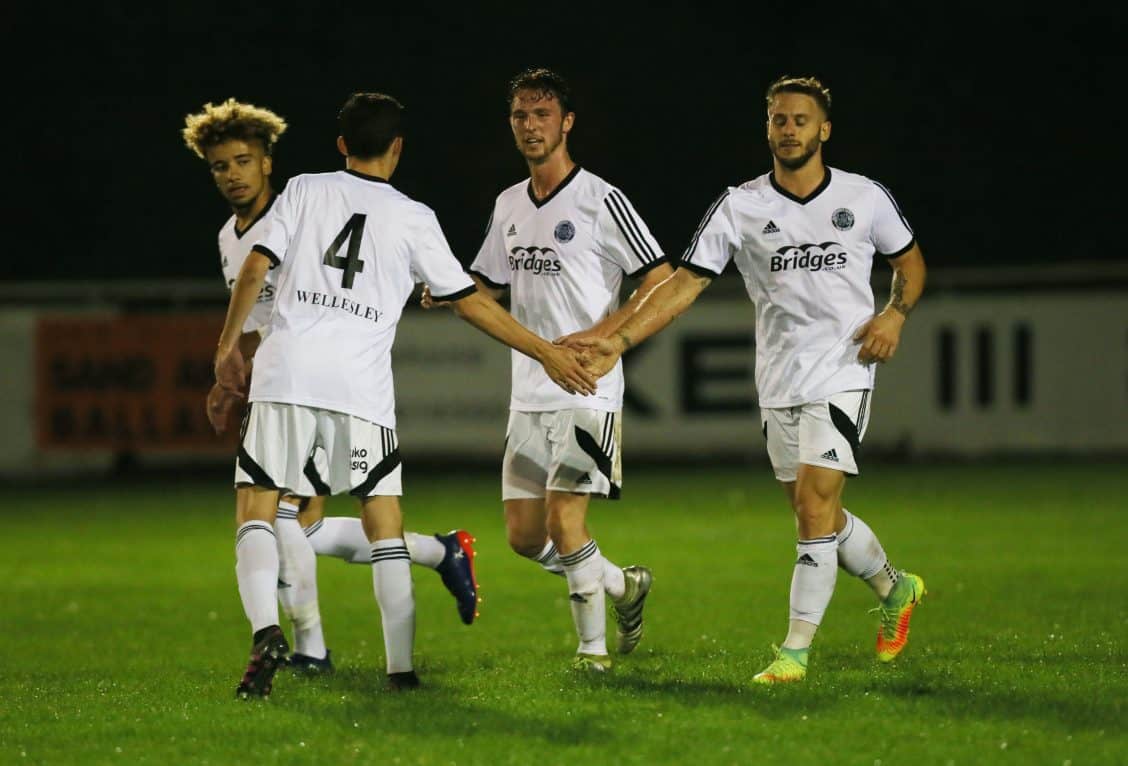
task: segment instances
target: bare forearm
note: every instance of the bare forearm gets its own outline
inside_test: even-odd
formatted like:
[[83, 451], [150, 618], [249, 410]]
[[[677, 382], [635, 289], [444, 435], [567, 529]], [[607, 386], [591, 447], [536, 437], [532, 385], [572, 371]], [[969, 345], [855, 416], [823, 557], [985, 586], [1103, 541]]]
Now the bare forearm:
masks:
[[543, 351], [548, 342], [531, 332], [517, 321], [502, 307], [485, 293], [479, 292], [454, 302], [453, 309], [459, 317], [496, 340], [538, 361], [543, 357]]
[[613, 336], [624, 352], [663, 329], [688, 308], [704, 288], [711, 282], [710, 278], [680, 269], [642, 298], [634, 311], [614, 332]]
[[893, 273], [889, 300], [886, 307], [892, 309], [907, 317], [918, 302], [923, 292], [926, 279], [926, 266], [918, 248], [916, 246], [906, 254], [892, 261]]
[[589, 333], [603, 337], [610, 337], [637, 311], [639, 307], [652, 291], [673, 273], [673, 269], [666, 265], [662, 265], [649, 272], [644, 280], [623, 305], [590, 328]]
[[232, 290], [225, 322], [218, 345], [220, 349], [228, 350], [236, 346], [241, 339], [243, 326], [258, 297], [265, 279], [266, 269], [255, 268], [249, 261], [256, 255], [252, 253], [242, 269]]

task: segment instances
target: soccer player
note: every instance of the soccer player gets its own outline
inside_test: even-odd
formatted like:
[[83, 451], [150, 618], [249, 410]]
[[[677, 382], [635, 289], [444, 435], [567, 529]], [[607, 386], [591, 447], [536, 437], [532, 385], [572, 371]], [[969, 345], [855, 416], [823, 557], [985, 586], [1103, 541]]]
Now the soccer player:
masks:
[[[661, 249], [622, 191], [573, 162], [566, 143], [575, 121], [569, 86], [560, 75], [546, 69], [527, 69], [508, 83], [509, 122], [518, 150], [527, 162], [529, 176], [497, 196], [485, 239], [470, 269], [480, 290], [498, 299], [508, 290], [511, 310], [518, 321], [542, 336], [556, 338], [610, 335], [630, 313], [643, 295], [673, 272]], [[510, 411], [502, 470], [502, 495], [509, 543], [515, 552], [538, 562], [548, 571], [566, 576], [579, 646], [572, 664], [579, 670], [600, 672], [611, 668], [606, 639], [606, 595], [610, 596], [618, 625], [617, 650], [624, 654], [633, 651], [643, 635], [643, 606], [653, 580], [649, 569], [638, 565], [621, 569], [604, 558], [588, 531], [586, 518], [591, 495], [618, 499], [621, 483], [621, 412], [625, 379], [620, 365], [600, 382], [596, 395], [584, 398], [558, 389], [527, 357], [513, 353]], [[641, 279], [641, 284], [621, 308], [618, 295], [624, 274]]]
[[222, 407], [241, 396], [247, 368], [238, 343], [272, 265], [278, 267], [270, 326], [256, 354], [235, 473], [236, 486], [247, 488], [237, 496], [236, 570], [240, 595], [253, 632], [251, 658], [236, 695], [243, 698], [270, 694], [274, 673], [290, 648], [278, 624], [278, 554], [274, 527], [280, 494], [304, 497], [348, 492], [359, 499], [370, 552], [376, 600], [381, 611], [389, 686], [402, 689], [419, 685], [413, 664], [414, 602], [400, 507], [401, 467], [397, 440], [390, 352], [403, 305], [419, 280], [453, 304], [459, 316], [506, 344], [538, 359], [552, 380], [571, 391], [594, 392], [594, 383], [573, 352], [530, 333], [493, 301], [477, 291], [448, 246], [433, 212], [388, 184], [402, 154], [402, 105], [383, 93], [355, 93], [340, 108], [337, 147], [345, 158], [346, 170], [293, 177], [276, 200], [266, 226], [243, 263], [233, 289], [214, 365]]
[[[876, 364], [889, 360], [897, 349], [903, 324], [922, 293], [927, 268], [911, 228], [887, 189], [870, 178], [824, 166], [822, 148], [831, 135], [831, 94], [814, 77], [780, 77], [766, 91], [768, 144], [773, 157], [773, 171], [725, 192], [710, 206], [673, 275], [655, 289], [610, 339], [578, 339], [572, 345], [590, 352], [592, 372], [600, 373], [617, 363], [622, 353], [663, 328], [690, 306], [703, 289], [734, 259], [756, 310], [756, 384], [769, 457], [794, 511], [799, 539], [791, 586], [789, 630], [773, 661], [752, 680], [764, 684], [798, 681], [806, 676], [809, 646], [833, 594], [838, 566], [867, 582], [879, 599], [878, 660], [891, 662], [905, 647], [913, 609], [926, 592], [921, 577], [894, 569], [870, 526], [841, 505], [846, 476], [858, 475], [858, 450], [868, 424]], [[874, 255], [885, 257], [894, 271], [888, 304], [875, 315], [870, 279]]]
[[[229, 290], [272, 209], [276, 195], [271, 180], [275, 144], [287, 127], [283, 118], [268, 109], [228, 99], [220, 105], [206, 104], [200, 113], [186, 115], [183, 135], [188, 147], [207, 162], [222, 198], [231, 206], [231, 216], [219, 231], [220, 267]], [[280, 548], [283, 587], [279, 591], [282, 607], [294, 626], [294, 651], [287, 664], [297, 670], [332, 671], [333, 667], [321, 628], [317, 597], [316, 554], [341, 558], [346, 562], [370, 564], [370, 547], [359, 518], [326, 517], [324, 496], [302, 499], [286, 496], [280, 500], [275, 529]], [[413, 563], [435, 569], [457, 603], [460, 620], [469, 626], [477, 614], [477, 586], [475, 581], [473, 537], [464, 529], [455, 529], [444, 535], [419, 535], [412, 531], [403, 532]], [[263, 286], [238, 342], [246, 359], [251, 359], [269, 322], [274, 305], [275, 274], [268, 271]], [[227, 422], [227, 411], [210, 413], [214, 424], [222, 430]], [[209, 402], [233, 404], [233, 399], [224, 399], [216, 386]]]
[[[218, 105], [207, 103], [199, 113], [187, 115], [182, 136], [190, 149], [207, 162], [218, 189], [233, 211], [218, 236], [221, 271], [230, 290], [253, 243], [264, 230], [276, 197], [271, 180], [274, 147], [288, 124], [273, 111], [231, 99]], [[288, 659], [287, 666], [307, 672], [332, 672], [331, 651], [325, 645], [318, 603], [315, 554], [333, 556], [354, 563], [370, 564], [370, 547], [359, 518], [324, 517], [324, 497], [281, 497], [275, 527], [280, 551], [280, 602], [294, 629], [294, 652]], [[477, 613], [477, 589], [473, 567], [473, 539], [465, 530], [430, 536], [404, 532], [412, 562], [435, 570], [455, 598], [461, 621], [471, 625]], [[269, 272], [240, 337], [241, 353], [250, 360], [268, 326], [276, 288], [274, 274]], [[219, 431], [225, 428], [228, 412], [211, 409], [219, 403], [234, 404], [215, 386], [209, 397], [209, 416]]]

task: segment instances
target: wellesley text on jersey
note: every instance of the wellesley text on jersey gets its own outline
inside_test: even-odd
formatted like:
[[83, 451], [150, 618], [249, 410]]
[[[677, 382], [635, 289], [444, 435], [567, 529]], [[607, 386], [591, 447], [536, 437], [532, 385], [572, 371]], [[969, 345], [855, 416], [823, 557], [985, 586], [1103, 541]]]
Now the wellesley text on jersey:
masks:
[[383, 313], [374, 307], [358, 303], [336, 295], [330, 295], [316, 291], [298, 290], [296, 290], [298, 303], [308, 303], [312, 305], [337, 309], [372, 322], [378, 322]]

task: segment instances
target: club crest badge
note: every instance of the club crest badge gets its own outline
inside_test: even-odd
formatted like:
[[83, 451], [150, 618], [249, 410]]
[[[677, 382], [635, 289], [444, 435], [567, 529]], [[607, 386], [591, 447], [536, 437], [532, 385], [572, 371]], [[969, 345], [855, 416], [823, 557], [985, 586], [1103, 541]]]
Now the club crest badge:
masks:
[[563, 220], [557, 224], [554, 230], [554, 238], [561, 243], [566, 243], [572, 240], [575, 235], [575, 227], [569, 220]]
[[846, 231], [850, 229], [854, 226], [855, 220], [854, 214], [849, 209], [843, 208], [839, 208], [832, 213], [831, 220], [833, 226], [840, 231]]

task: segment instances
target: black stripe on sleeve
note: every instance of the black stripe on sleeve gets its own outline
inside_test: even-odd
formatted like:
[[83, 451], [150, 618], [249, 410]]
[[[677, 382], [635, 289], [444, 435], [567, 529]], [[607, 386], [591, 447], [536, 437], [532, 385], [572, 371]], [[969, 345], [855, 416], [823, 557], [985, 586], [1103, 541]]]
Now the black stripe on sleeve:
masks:
[[894, 259], [906, 253], [914, 246], [916, 242], [915, 238], [912, 238], [905, 246], [890, 254], [881, 254], [887, 259]]
[[896, 201], [886, 187], [877, 181], [872, 182], [881, 190], [889, 200], [900, 219], [903, 224], [910, 233], [913, 234], [912, 228], [905, 217]]
[[510, 285], [495, 282], [481, 272], [472, 269], [468, 272], [472, 275], [477, 277], [488, 287], [499, 290], [507, 289]]
[[441, 296], [433, 296], [433, 301], [457, 301], [469, 296], [477, 292], [477, 286], [470, 286], [454, 293]]
[[701, 235], [704, 229], [729, 194], [729, 190], [725, 190], [714, 202], [707, 211], [694, 234], [689, 245], [683, 254], [681, 260], [684, 264], [688, 264], [695, 251]]
[[631, 272], [627, 275], [633, 278], [639, 278], [656, 267], [670, 262], [669, 256], [663, 256], [645, 264], [634, 272]]
[[257, 244], [252, 247], [252, 252], [258, 252], [268, 258], [271, 262], [273, 267], [279, 265], [280, 261], [279, 257], [265, 245]]
[[648, 263], [658, 257], [650, 246], [621, 195], [613, 189], [604, 199], [604, 203], [637, 258], [643, 263]]

